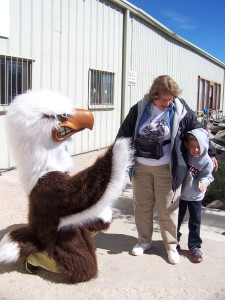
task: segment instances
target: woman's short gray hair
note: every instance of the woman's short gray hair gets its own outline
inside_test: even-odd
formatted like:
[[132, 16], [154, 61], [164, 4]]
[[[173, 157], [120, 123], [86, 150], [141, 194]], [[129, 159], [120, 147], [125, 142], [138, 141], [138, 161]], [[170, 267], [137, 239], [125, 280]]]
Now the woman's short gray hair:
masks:
[[154, 79], [152, 86], [150, 88], [149, 93], [149, 97], [151, 101], [157, 100], [160, 96], [160, 95], [164, 93], [168, 93], [176, 97], [181, 93], [181, 90], [178, 85], [170, 76], [166, 75], [161, 75]]

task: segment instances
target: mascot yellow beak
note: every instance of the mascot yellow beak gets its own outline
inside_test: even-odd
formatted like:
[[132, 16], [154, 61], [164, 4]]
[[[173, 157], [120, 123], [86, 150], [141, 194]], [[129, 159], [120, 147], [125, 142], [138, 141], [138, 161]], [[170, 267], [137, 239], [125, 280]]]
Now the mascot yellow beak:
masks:
[[57, 123], [58, 127], [53, 129], [52, 132], [52, 139], [56, 142], [61, 142], [65, 140], [75, 133], [76, 133], [83, 130], [87, 128], [92, 130], [94, 123], [94, 118], [93, 114], [89, 111], [85, 109], [74, 109], [73, 115], [57, 115], [57, 119], [61, 122]]

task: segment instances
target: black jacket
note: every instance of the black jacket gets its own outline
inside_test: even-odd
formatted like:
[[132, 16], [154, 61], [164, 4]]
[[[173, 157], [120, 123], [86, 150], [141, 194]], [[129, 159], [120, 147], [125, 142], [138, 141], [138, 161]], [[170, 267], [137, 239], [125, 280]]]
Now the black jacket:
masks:
[[[199, 123], [195, 114], [181, 97], [174, 100], [173, 114], [171, 136], [171, 165], [172, 187], [173, 191], [179, 188], [183, 181], [186, 171], [187, 167], [184, 158], [184, 152], [183, 143], [184, 136], [187, 131], [197, 128], [202, 128], [203, 126]], [[124, 137], [130, 137], [132, 141], [132, 145], [136, 135], [137, 127], [140, 121], [142, 115], [146, 106], [149, 102], [147, 94], [145, 97], [133, 106], [131, 107], [129, 112], [122, 124], [117, 134], [117, 138]], [[210, 144], [209, 151], [209, 156], [216, 156], [216, 153]]]

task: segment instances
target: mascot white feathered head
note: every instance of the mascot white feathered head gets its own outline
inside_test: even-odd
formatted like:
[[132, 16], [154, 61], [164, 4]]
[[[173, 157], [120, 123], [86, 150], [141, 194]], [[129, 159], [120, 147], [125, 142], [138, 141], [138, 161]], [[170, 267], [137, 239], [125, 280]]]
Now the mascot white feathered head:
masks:
[[28, 195], [39, 178], [49, 172], [54, 171], [69, 172], [72, 165], [71, 157], [68, 151], [68, 145], [71, 135], [86, 128], [92, 129], [94, 123], [94, 119], [92, 113], [83, 109], [74, 109], [70, 99], [52, 91], [28, 91], [27, 93], [17, 96], [10, 105], [7, 115], [7, 128], [10, 139], [10, 144], [22, 182]]

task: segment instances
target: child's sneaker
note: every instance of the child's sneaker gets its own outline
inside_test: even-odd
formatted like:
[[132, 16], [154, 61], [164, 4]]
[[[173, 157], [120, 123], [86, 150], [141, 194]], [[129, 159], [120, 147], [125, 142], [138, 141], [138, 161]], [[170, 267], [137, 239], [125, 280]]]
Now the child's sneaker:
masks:
[[192, 259], [195, 263], [199, 263], [203, 260], [203, 256], [201, 251], [198, 247], [194, 247], [190, 249], [189, 250], [190, 255], [191, 253]]
[[132, 250], [132, 254], [136, 256], [141, 255], [146, 251], [151, 248], [151, 243], [138, 243], [140, 244], [136, 244]]

